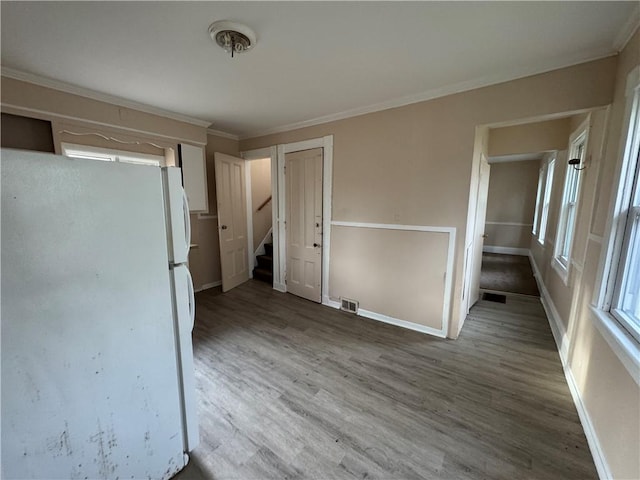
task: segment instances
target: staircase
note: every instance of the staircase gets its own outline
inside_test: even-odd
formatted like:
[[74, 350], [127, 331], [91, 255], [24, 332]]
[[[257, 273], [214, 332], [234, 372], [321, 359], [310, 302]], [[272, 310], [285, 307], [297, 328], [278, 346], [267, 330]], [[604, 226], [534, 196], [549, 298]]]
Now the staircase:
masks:
[[256, 257], [258, 264], [253, 271], [253, 279], [260, 280], [266, 282], [273, 285], [273, 244], [271, 243], [264, 244], [265, 250], [265, 255], [257, 255]]

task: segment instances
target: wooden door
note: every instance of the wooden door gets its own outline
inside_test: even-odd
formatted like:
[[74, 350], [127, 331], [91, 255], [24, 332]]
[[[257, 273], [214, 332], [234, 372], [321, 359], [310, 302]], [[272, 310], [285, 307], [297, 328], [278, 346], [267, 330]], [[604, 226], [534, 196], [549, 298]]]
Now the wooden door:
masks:
[[482, 154], [480, 162], [480, 167], [477, 202], [473, 244], [472, 245], [472, 261], [471, 284], [470, 284], [468, 308], [477, 302], [479, 298], [480, 282], [483, 248], [485, 237], [485, 224], [490, 172], [490, 166], [487, 161], [486, 157]]
[[216, 181], [220, 256], [222, 279], [222, 291], [225, 292], [249, 280], [247, 223], [245, 181], [245, 160], [216, 152], [214, 156]]
[[322, 249], [322, 166], [323, 152], [321, 148], [285, 154], [286, 202], [286, 249], [287, 253], [286, 274], [287, 291], [298, 296], [320, 303], [321, 299]]

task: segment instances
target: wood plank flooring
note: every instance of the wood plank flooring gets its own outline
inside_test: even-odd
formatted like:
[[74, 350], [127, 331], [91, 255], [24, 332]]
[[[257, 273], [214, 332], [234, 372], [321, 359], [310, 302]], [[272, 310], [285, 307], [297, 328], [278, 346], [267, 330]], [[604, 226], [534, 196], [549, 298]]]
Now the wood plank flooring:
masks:
[[272, 290], [268, 284], [251, 281], [223, 295], [212, 289], [198, 294], [194, 345], [199, 406], [201, 445], [193, 452], [190, 464], [176, 479], [291, 479], [594, 479], [598, 477], [562, 371], [545, 314], [537, 298], [508, 297], [506, 305], [480, 301], [473, 309], [458, 340], [444, 340], [358, 317]]

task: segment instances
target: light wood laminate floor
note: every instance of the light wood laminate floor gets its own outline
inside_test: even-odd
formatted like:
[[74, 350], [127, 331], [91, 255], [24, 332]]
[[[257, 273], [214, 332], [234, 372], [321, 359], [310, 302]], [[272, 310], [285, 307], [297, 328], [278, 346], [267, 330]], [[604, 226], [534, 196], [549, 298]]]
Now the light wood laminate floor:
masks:
[[539, 300], [525, 297], [508, 297], [506, 305], [480, 301], [473, 309], [458, 340], [443, 340], [348, 314], [289, 295], [275, 292], [267, 284], [251, 281], [223, 295], [213, 289], [198, 294], [194, 344], [195, 348], [201, 443], [178, 479], [410, 479], [593, 479], [598, 477], [562, 371], [551, 333]]

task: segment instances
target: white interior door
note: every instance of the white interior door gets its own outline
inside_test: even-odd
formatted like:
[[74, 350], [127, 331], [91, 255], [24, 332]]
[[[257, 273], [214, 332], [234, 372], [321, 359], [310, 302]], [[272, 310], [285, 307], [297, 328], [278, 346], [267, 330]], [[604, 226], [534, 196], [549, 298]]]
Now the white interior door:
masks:
[[225, 292], [249, 280], [247, 223], [246, 204], [245, 160], [217, 152], [214, 154], [217, 197], [219, 237], [222, 280], [222, 291]]
[[321, 148], [290, 153], [285, 156], [286, 202], [286, 241], [287, 263], [286, 279], [288, 292], [319, 303], [321, 302], [322, 256], [322, 169], [323, 153]]
[[486, 157], [482, 154], [480, 162], [480, 166], [476, 212], [472, 250], [472, 264], [471, 281], [468, 300], [468, 309], [479, 300], [480, 281], [483, 247], [485, 236], [485, 224], [490, 172], [490, 166], [487, 161]]

